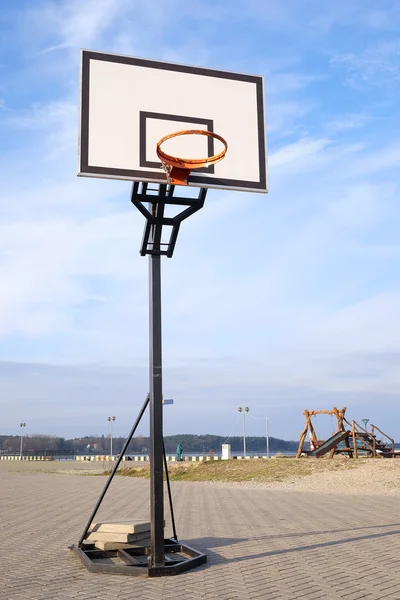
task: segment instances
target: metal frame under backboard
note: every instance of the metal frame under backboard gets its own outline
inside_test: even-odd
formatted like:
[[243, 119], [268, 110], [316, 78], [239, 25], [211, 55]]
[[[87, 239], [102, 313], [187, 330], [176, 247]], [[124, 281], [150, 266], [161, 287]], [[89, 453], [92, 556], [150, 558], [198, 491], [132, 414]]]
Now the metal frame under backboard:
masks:
[[[166, 176], [161, 167], [157, 169], [148, 171], [89, 165], [89, 109], [90, 65], [91, 60], [103, 61], [178, 72], [193, 74], [239, 81], [255, 84], [257, 101], [257, 131], [259, 152], [258, 157], [259, 181], [249, 181], [241, 179], [217, 178], [209, 178], [203, 174], [191, 173], [188, 182], [190, 186], [265, 193], [268, 191], [267, 176], [266, 145], [263, 77], [259, 76], [179, 64], [86, 50], [82, 50], [81, 77], [80, 143], [79, 152], [79, 176], [119, 179], [162, 184], [166, 184]], [[172, 120], [194, 122], [203, 120], [205, 118], [194, 119], [192, 115], [186, 118], [182, 115], [165, 115]], [[206, 129], [211, 130], [213, 126], [212, 122]]]
[[80, 547], [75, 545], [71, 549], [78, 557], [89, 572], [113, 575], [143, 576], [154, 577], [177, 575], [206, 563], [207, 559], [205, 554], [177, 541], [172, 538], [164, 539], [164, 550], [165, 564], [160, 566], [151, 566], [150, 561], [151, 548], [147, 546], [133, 546], [122, 549], [105, 551], [97, 549], [94, 544], [84, 544]]

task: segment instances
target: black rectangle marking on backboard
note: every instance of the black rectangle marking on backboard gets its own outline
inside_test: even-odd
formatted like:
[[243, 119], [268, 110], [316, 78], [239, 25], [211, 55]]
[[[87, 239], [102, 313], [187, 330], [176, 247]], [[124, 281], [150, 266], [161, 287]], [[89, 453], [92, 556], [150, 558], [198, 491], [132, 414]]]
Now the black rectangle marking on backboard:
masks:
[[[155, 119], [189, 123], [206, 126], [208, 131], [214, 132], [213, 125], [213, 120], [209, 119], [197, 118], [179, 115], [140, 111], [139, 134], [139, 155], [140, 167], [160, 168], [160, 162], [148, 161], [146, 155], [146, 147], [147, 149], [146, 139], [147, 119]], [[207, 143], [207, 147], [208, 157], [214, 156], [214, 138], [208, 136]], [[196, 173], [201, 173], [214, 174], [214, 165], [210, 165], [209, 167], [204, 167], [196, 170]]]

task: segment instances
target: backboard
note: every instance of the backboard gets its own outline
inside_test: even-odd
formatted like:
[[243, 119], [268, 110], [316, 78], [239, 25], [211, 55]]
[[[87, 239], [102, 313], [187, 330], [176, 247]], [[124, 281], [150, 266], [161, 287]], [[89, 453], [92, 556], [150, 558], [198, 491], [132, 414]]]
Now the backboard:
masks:
[[[166, 183], [166, 175], [156, 154], [156, 145], [161, 138], [176, 131], [187, 129], [203, 129], [219, 134], [227, 141], [228, 151], [222, 162], [191, 172], [188, 184], [199, 187], [217, 188], [267, 193], [266, 141], [265, 134], [263, 77], [257, 76], [83, 50], [82, 54], [79, 176], [108, 178], [147, 182]], [[163, 147], [169, 154], [186, 158], [209, 157], [220, 151], [219, 141], [202, 135], [177, 137], [167, 141]]]

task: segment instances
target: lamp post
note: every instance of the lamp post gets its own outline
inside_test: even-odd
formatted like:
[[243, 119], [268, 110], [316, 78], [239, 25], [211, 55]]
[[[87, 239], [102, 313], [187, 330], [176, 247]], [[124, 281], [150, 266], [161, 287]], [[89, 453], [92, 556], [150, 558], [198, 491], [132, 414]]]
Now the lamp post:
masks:
[[114, 416], [107, 417], [110, 424], [110, 455], [112, 459], [113, 453], [113, 423], [116, 419], [116, 417]]
[[243, 453], [245, 459], [246, 457], [246, 436], [245, 421], [245, 417], [246, 413], [248, 413], [250, 409], [246, 406], [247, 407], [239, 407], [238, 410], [239, 413], [242, 413], [243, 419]]
[[21, 429], [21, 433], [20, 450], [20, 459], [22, 459], [23, 440], [23, 435], [24, 429], [26, 425], [26, 423], [22, 423], [21, 421], [20, 425]]
[[266, 444], [267, 454], [267, 458], [269, 458], [269, 435], [268, 418], [268, 414], [266, 414]]

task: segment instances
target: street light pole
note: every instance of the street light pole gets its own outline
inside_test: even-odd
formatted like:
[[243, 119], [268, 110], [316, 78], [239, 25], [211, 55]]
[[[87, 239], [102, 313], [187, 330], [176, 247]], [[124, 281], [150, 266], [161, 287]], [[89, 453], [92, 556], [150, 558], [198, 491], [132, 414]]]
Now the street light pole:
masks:
[[108, 417], [108, 421], [110, 422], [110, 453], [111, 459], [113, 456], [113, 423], [116, 419], [115, 415], [111, 417]]
[[239, 407], [238, 410], [239, 413], [242, 413], [243, 419], [243, 454], [245, 459], [246, 457], [246, 437], [245, 420], [245, 416], [249, 411], [250, 410], [249, 407], [243, 407], [245, 408]]
[[21, 429], [21, 433], [20, 450], [20, 459], [22, 459], [23, 440], [23, 434], [24, 428], [26, 425], [26, 423], [22, 423], [21, 421], [20, 425]]

